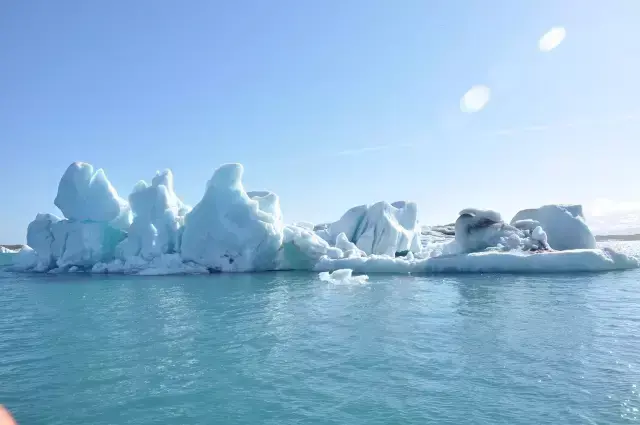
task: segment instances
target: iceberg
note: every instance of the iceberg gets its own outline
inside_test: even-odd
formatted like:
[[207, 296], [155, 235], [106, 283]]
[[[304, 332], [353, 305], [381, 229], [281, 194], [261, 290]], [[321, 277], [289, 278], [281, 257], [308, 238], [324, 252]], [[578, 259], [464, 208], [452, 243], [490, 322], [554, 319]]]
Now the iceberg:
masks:
[[511, 224], [515, 224], [520, 221], [525, 220], [532, 220], [536, 222], [543, 228], [547, 235], [548, 244], [555, 250], [596, 249], [596, 242], [595, 237], [586, 223], [581, 205], [546, 205], [535, 209], [527, 209], [519, 211], [512, 219]]
[[5, 266], [9, 266], [13, 264], [16, 257], [22, 248], [18, 247], [14, 249], [0, 245], [0, 267]]
[[129, 202], [134, 218], [128, 230], [128, 235], [118, 248], [118, 257], [122, 260], [138, 256], [146, 259], [150, 259], [165, 254], [170, 254], [178, 252], [180, 248], [180, 232], [187, 213], [192, 209], [183, 203], [174, 192], [173, 173], [168, 169], [157, 173], [150, 185], [142, 180], [137, 183], [129, 197]]
[[28, 226], [27, 231], [27, 245], [38, 255], [33, 257], [34, 261], [33, 268], [39, 271], [45, 271], [54, 266], [58, 256], [54, 256], [53, 247], [54, 238], [53, 231], [53, 226], [60, 222], [60, 218], [52, 214], [39, 213], [36, 217]]
[[640, 267], [640, 262], [638, 258], [617, 252], [609, 248], [560, 251], [545, 251], [534, 253], [527, 253], [520, 251], [487, 251], [465, 254], [454, 254], [442, 255], [426, 258], [418, 258], [408, 259], [385, 256], [372, 256], [357, 258], [331, 259], [324, 257], [314, 267], [315, 272], [328, 272], [340, 269], [350, 269], [357, 273], [393, 273], [397, 274], [418, 273], [555, 273], [578, 272], [599, 272], [617, 270], [634, 269]]
[[390, 203], [382, 201], [369, 205], [358, 205], [346, 211], [338, 221], [319, 225], [303, 221], [285, 225], [278, 195], [268, 191], [245, 191], [242, 181], [244, 170], [242, 164], [227, 164], [217, 168], [206, 185], [202, 199], [192, 208], [182, 202], [175, 193], [173, 173], [169, 170], [157, 172], [150, 184], [144, 181], [136, 183], [127, 201], [120, 198], [103, 171], [85, 163], [73, 163], [62, 176], [54, 202], [64, 217], [39, 213], [27, 228], [27, 245], [17, 253], [3, 253], [2, 264], [11, 261], [10, 270], [57, 273], [118, 273], [147, 275], [194, 274], [288, 270], [315, 271], [322, 280], [330, 282], [364, 282], [366, 277], [351, 275], [369, 273], [564, 272], [622, 270], [640, 267], [640, 259], [596, 244], [579, 205], [546, 205], [539, 208], [522, 210], [507, 224], [497, 211], [467, 208], [459, 212], [456, 223], [421, 228], [418, 221], [418, 209], [416, 203], [404, 201]]
[[112, 260], [116, 246], [124, 239], [131, 220], [130, 208], [127, 202], [121, 199], [101, 169], [95, 172], [92, 165], [76, 161], [68, 167], [60, 181], [54, 203], [61, 211], [66, 219], [62, 219], [52, 214], [38, 214], [27, 228], [27, 246], [34, 252], [26, 251], [17, 261], [16, 268], [42, 272], [58, 269], [78, 268], [89, 269], [97, 262]]
[[532, 251], [549, 249], [546, 233], [540, 225], [533, 221], [517, 222], [518, 226], [506, 225], [498, 212], [490, 210], [483, 210], [472, 208], [468, 208], [461, 211], [455, 225], [455, 240], [457, 244], [459, 253], [469, 253], [481, 251], [488, 249], [501, 250], [513, 250]]
[[243, 166], [239, 164], [226, 164], [217, 169], [208, 183], [202, 200], [186, 215], [181, 246], [181, 254], [183, 259], [206, 267], [213, 271], [233, 272], [264, 271], [275, 269], [278, 255], [284, 236], [284, 229], [278, 196], [270, 192], [245, 192], [242, 184]]
[[52, 246], [53, 255], [56, 260], [57, 268], [69, 268], [73, 266], [85, 269], [90, 269], [98, 262], [111, 260], [114, 256], [116, 246], [126, 236], [125, 232], [112, 227], [107, 223], [93, 222], [87, 223], [63, 220], [56, 223], [52, 226], [52, 233], [54, 238]]
[[131, 215], [128, 203], [119, 196], [107, 178], [102, 168], [95, 171], [92, 165], [84, 162], [74, 162], [67, 169], [60, 180], [57, 194], [54, 201], [55, 206], [59, 208], [66, 219], [74, 221], [110, 222], [113, 227], [126, 230], [131, 222]]
[[296, 225], [293, 225], [284, 227], [283, 244], [278, 254], [276, 270], [311, 270], [320, 259], [325, 256], [335, 259], [344, 257], [344, 252], [338, 247], [333, 247], [318, 235], [306, 227], [300, 227]]
[[[108, 223], [92, 222], [82, 222], [67, 220], [62, 220], [51, 214], [38, 214], [35, 219], [29, 224], [27, 234], [27, 246], [18, 253], [26, 253], [20, 262], [21, 268], [29, 270], [42, 272], [57, 268], [68, 268], [73, 266], [90, 269], [96, 262], [107, 261], [113, 258], [117, 244], [124, 239], [126, 233], [121, 230], [111, 227]], [[32, 254], [24, 250], [27, 248], [34, 253]], [[31, 257], [31, 262], [24, 260]]]
[[351, 208], [336, 222], [317, 230], [318, 235], [331, 244], [335, 244], [339, 235], [344, 234], [347, 240], [351, 242], [360, 250], [369, 255], [373, 254], [394, 256], [399, 252], [410, 251], [416, 253], [421, 251], [420, 236], [420, 231], [417, 218], [418, 214], [417, 205], [412, 202], [400, 201], [390, 204], [383, 201], [370, 206], [362, 205]]

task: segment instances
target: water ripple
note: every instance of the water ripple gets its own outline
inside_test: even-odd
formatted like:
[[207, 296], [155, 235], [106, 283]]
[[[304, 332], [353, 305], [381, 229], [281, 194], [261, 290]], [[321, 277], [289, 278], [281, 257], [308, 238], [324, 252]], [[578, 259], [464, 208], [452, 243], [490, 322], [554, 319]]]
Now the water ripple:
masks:
[[3, 277], [0, 281], [0, 401], [13, 410], [22, 424], [153, 424], [157, 423], [300, 424], [482, 424], [635, 423], [640, 416], [640, 309], [639, 270], [620, 273], [543, 276], [480, 275], [476, 276], [408, 277], [373, 276], [367, 286], [337, 286], [318, 281], [314, 275], [293, 273], [135, 279], [124, 277]]

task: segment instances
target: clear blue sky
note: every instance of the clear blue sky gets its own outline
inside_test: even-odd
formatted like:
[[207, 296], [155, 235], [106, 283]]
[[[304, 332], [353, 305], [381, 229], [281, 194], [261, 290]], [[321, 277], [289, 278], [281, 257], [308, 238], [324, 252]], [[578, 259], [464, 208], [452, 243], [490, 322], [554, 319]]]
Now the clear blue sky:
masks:
[[[192, 206], [199, 200], [214, 169], [224, 162], [243, 162], [247, 189], [269, 189], [279, 194], [286, 222], [302, 220], [317, 222], [336, 219], [350, 206], [382, 200], [416, 200], [424, 223], [452, 222], [463, 207], [493, 208], [509, 216], [521, 208], [552, 202], [593, 202], [596, 198], [636, 201], [640, 150], [640, 30], [637, 24], [640, 8], [638, 0], [599, 2], [544, 0], [486, 0], [214, 1], [210, 0], [5, 1], [0, 14], [0, 177], [3, 193], [0, 239], [4, 243], [24, 241], [27, 223], [40, 211], [59, 213], [52, 203], [60, 176], [71, 161], [86, 161], [103, 169], [125, 199], [138, 179], [150, 180], [156, 169], [173, 168], [177, 192]], [[460, 112], [460, 97], [475, 83], [491, 87], [492, 98], [483, 111], [473, 114]], [[538, 51], [538, 39], [553, 26], [565, 26], [567, 34], [565, 41], [548, 54]]]

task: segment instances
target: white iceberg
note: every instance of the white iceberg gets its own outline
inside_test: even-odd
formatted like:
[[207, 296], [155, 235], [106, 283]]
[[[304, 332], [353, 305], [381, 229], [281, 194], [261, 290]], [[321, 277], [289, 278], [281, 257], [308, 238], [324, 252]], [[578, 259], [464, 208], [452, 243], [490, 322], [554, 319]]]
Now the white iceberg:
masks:
[[[30, 267], [38, 271], [46, 271], [55, 265], [57, 258], [53, 251], [53, 243], [54, 239], [53, 232], [53, 226], [61, 221], [58, 217], [52, 214], [39, 213], [36, 217], [28, 226], [27, 231], [27, 246], [34, 251], [34, 264]], [[23, 259], [22, 264], [28, 264]]]
[[[31, 222], [28, 228], [27, 241], [29, 250], [33, 250], [33, 255], [28, 253], [20, 261], [20, 268], [27, 270], [38, 271], [42, 272], [57, 268], [68, 268], [73, 266], [90, 269], [95, 263], [114, 259], [116, 245], [123, 240], [126, 235], [123, 231], [111, 227], [108, 223], [90, 222], [81, 222], [66, 220], [61, 220], [50, 214], [38, 214], [35, 220]], [[30, 258], [31, 262], [24, 260]]]
[[58, 191], [54, 203], [67, 219], [75, 221], [110, 222], [113, 227], [126, 230], [131, 222], [131, 215], [128, 203], [120, 197], [107, 178], [102, 168], [95, 171], [92, 165], [84, 162], [74, 162], [67, 169], [59, 182]]
[[386, 256], [372, 256], [356, 258], [330, 259], [324, 256], [313, 269], [318, 272], [324, 271], [328, 272], [340, 269], [350, 269], [357, 273], [394, 273], [398, 274], [415, 273], [547, 273], [568, 272], [598, 272], [615, 270], [634, 269], [640, 267], [640, 262], [638, 258], [617, 252], [609, 248], [563, 251], [542, 251], [533, 253], [518, 251], [487, 251], [465, 254], [440, 255], [435, 257], [406, 259]]
[[191, 209], [175, 195], [173, 180], [173, 174], [169, 169], [162, 172], [158, 172], [149, 186], [144, 180], [137, 183], [129, 197], [129, 201], [134, 218], [132, 223], [128, 230], [128, 236], [118, 248], [118, 257], [122, 260], [137, 256], [148, 259], [164, 254], [169, 254], [178, 252], [180, 248], [180, 229], [183, 225], [185, 216]]
[[549, 249], [545, 232], [541, 226], [534, 221], [518, 222], [519, 227], [505, 224], [497, 211], [468, 208], [461, 211], [455, 225], [455, 240], [459, 253], [470, 253], [482, 251], [487, 249], [502, 250], [512, 250], [531, 251]]
[[209, 269], [191, 262], [185, 262], [179, 254], [162, 254], [150, 259], [145, 259], [139, 256], [132, 256], [125, 260], [117, 259], [113, 261], [96, 263], [91, 270], [94, 273], [120, 273], [152, 276], [153, 275], [198, 274], [209, 274]]
[[283, 242], [283, 225], [278, 196], [272, 193], [254, 192], [253, 200], [245, 191], [242, 184], [243, 168], [241, 164], [226, 164], [217, 169], [208, 183], [203, 198], [186, 217], [182, 236], [181, 253], [183, 259], [207, 267], [213, 271], [239, 272], [273, 270], [276, 266], [278, 254]]
[[539, 208], [521, 210], [514, 216], [511, 222], [513, 224], [523, 220], [534, 220], [543, 228], [547, 235], [548, 243], [552, 249], [559, 250], [588, 249], [596, 249], [596, 243], [595, 237], [586, 223], [583, 213], [581, 205], [546, 205]]
[[341, 248], [333, 247], [327, 242], [312, 231], [305, 227], [301, 227], [294, 225], [284, 226], [284, 232], [283, 243], [278, 255], [276, 268], [279, 270], [311, 270], [318, 261], [324, 256], [336, 259], [345, 256]]
[[304, 270], [322, 272], [321, 279], [336, 282], [366, 280], [365, 276], [353, 278], [352, 273], [531, 272], [564, 272], [616, 270], [640, 267], [640, 259], [608, 248], [599, 249], [582, 213], [581, 206], [551, 205], [520, 211], [508, 225], [496, 211], [468, 208], [460, 212], [456, 224], [419, 228], [417, 204], [411, 202], [379, 203], [352, 207], [336, 222], [317, 226], [304, 222], [285, 226], [278, 196], [268, 191], [245, 192], [242, 183], [243, 167], [239, 164], [227, 164], [217, 169], [208, 183], [202, 200], [191, 210], [175, 194], [172, 173], [168, 170], [158, 173], [150, 184], [139, 182], [129, 197], [129, 202], [120, 199], [102, 171], [95, 172], [90, 164], [74, 163], [67, 170], [61, 180], [55, 203], [65, 215], [63, 220], [51, 214], [38, 214], [27, 228], [27, 246], [15, 254], [3, 254], [2, 263], [11, 255], [11, 270], [59, 273], [71, 272], [122, 273], [145, 275], [187, 274], [284, 270]]
[[64, 268], [74, 266], [90, 270], [96, 263], [113, 259], [116, 247], [126, 235], [123, 231], [113, 228], [107, 223], [93, 222], [87, 223], [67, 221], [56, 222], [52, 227], [54, 241], [52, 248], [57, 267]]
[[344, 234], [349, 242], [354, 243], [357, 248], [367, 254], [385, 255], [394, 256], [398, 253], [410, 251], [416, 253], [421, 252], [420, 230], [417, 218], [418, 214], [416, 204], [412, 202], [399, 201], [391, 204], [384, 202], [379, 202], [371, 206], [362, 205], [349, 209], [338, 221], [328, 225], [324, 228], [317, 230], [318, 235], [334, 246], [340, 234]]
[[34, 255], [26, 252], [14, 266], [21, 269], [44, 272], [53, 269], [66, 269], [72, 267], [91, 268], [96, 262], [113, 260], [116, 246], [125, 238], [126, 234], [122, 229], [128, 228], [131, 218], [128, 203], [120, 198], [102, 170], [95, 172], [90, 164], [76, 162], [69, 166], [60, 181], [56, 198], [54, 202], [67, 218], [61, 219], [52, 214], [38, 214], [27, 228], [27, 245], [34, 250]]

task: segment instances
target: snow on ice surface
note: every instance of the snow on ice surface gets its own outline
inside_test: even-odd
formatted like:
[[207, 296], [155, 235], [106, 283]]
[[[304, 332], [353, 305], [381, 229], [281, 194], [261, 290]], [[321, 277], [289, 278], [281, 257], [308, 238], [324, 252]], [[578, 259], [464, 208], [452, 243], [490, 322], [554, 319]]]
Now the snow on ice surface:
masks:
[[496, 211], [469, 208], [462, 210], [455, 224], [421, 229], [418, 224], [417, 204], [411, 202], [379, 203], [351, 208], [336, 222], [317, 226], [303, 222], [285, 226], [278, 196], [268, 191], [245, 192], [242, 183], [243, 167], [239, 164], [227, 164], [217, 169], [208, 183], [203, 198], [192, 210], [178, 199], [173, 188], [173, 176], [169, 170], [158, 173], [149, 184], [139, 181], [129, 198], [130, 204], [120, 199], [102, 171], [93, 172], [93, 166], [75, 162], [65, 173], [60, 183], [56, 204], [61, 207], [66, 219], [40, 213], [27, 229], [28, 246], [12, 256], [12, 270], [58, 273], [70, 272], [123, 273], [146, 275], [189, 274], [278, 270], [304, 270], [335, 273], [322, 275], [322, 279], [335, 282], [354, 281], [353, 273], [533, 272], [565, 272], [614, 270], [640, 267], [639, 259], [607, 247], [597, 249], [593, 235], [585, 222], [581, 206], [551, 205], [520, 211], [508, 225]]

